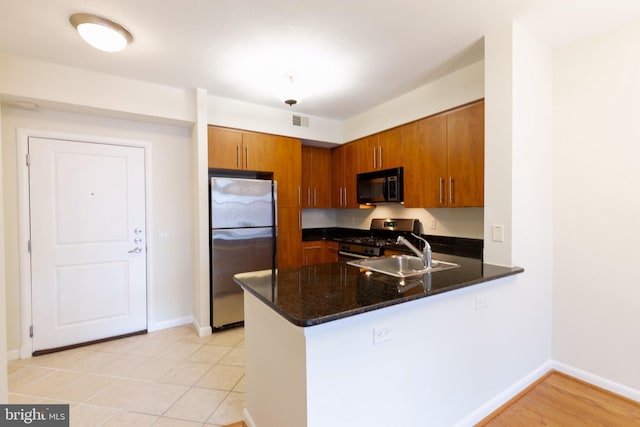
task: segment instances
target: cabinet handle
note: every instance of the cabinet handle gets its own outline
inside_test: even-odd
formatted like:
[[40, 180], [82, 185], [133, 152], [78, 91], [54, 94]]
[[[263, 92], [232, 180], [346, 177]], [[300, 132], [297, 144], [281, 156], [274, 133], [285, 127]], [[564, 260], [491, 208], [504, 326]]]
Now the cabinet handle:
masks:
[[314, 207], [317, 207], [317, 190], [318, 189], [314, 188]]
[[245, 168], [249, 169], [247, 168], [249, 168], [248, 162], [249, 164], [248, 153], [248, 146], [245, 146]]
[[346, 207], [348, 206], [347, 197], [347, 187], [344, 187], [344, 206]]
[[342, 207], [342, 190], [343, 190], [341, 186], [339, 189], [339, 206]]
[[439, 177], [439, 200], [440, 204], [443, 204], [444, 202], [443, 185], [444, 185], [443, 180], [444, 182], [443, 177]]
[[454, 183], [453, 176], [450, 176], [449, 179], [449, 203], [450, 205], [454, 203]]
[[241, 151], [240, 144], [238, 144], [237, 147], [237, 168], [240, 168], [241, 166], [241, 162], [240, 164], [241, 158], [241, 154], [240, 149]]
[[376, 163], [377, 165], [376, 158], [376, 149], [374, 146], [373, 151], [373, 168], [376, 169]]
[[310, 188], [311, 187], [307, 188], [307, 206], [310, 207], [311, 205], [310, 192]]
[[383, 166], [383, 159], [382, 146], [379, 146], [379, 168], [382, 168]]

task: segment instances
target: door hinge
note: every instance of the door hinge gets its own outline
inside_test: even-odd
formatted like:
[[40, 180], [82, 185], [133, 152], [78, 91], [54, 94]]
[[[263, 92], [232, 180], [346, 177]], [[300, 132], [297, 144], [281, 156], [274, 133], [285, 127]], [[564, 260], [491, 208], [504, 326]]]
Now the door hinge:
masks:
[[26, 154], [26, 166], [30, 166], [30, 155], [28, 154]]
[[32, 339], [33, 336], [33, 325], [31, 325], [29, 329], [29, 334]]

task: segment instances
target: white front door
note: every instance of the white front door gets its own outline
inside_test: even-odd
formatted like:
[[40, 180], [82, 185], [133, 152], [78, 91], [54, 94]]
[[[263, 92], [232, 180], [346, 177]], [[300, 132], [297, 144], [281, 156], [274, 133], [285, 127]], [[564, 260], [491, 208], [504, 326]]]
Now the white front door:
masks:
[[29, 181], [31, 244], [33, 351], [61, 347], [139, 331], [146, 329], [146, 243], [145, 214], [145, 164], [143, 148], [30, 137], [28, 146], [30, 162]]

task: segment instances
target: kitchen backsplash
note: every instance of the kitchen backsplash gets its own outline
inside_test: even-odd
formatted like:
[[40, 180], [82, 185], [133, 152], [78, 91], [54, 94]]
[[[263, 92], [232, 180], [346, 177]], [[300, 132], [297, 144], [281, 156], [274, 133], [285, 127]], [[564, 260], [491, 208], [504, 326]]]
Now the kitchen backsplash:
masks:
[[[303, 228], [341, 227], [350, 228], [369, 229], [371, 219], [388, 217], [393, 218], [418, 218], [422, 225], [424, 234], [483, 239], [483, 232], [484, 208], [462, 208], [453, 209], [449, 208], [433, 209], [407, 208], [397, 204], [382, 205], [372, 209], [303, 209]], [[435, 229], [431, 227], [435, 220]]]

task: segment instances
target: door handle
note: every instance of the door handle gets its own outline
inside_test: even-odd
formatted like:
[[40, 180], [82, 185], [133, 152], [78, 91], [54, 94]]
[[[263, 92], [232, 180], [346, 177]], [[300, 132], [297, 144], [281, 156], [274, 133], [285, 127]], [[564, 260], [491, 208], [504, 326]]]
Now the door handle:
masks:
[[129, 251], [127, 252], [129, 253], [137, 253], [135, 254], [142, 252], [142, 249], [139, 247], [137, 247]]

